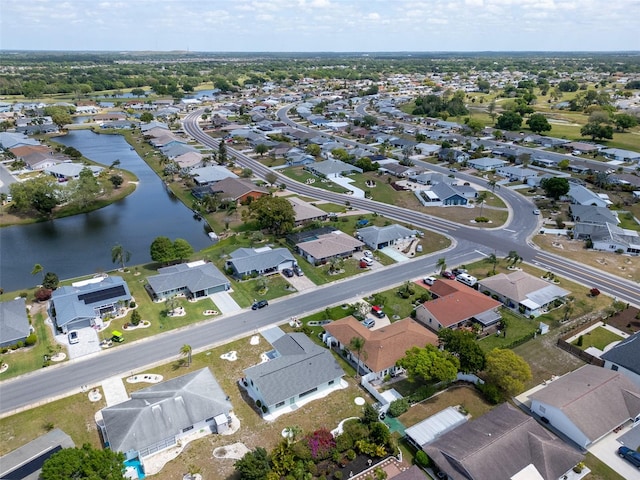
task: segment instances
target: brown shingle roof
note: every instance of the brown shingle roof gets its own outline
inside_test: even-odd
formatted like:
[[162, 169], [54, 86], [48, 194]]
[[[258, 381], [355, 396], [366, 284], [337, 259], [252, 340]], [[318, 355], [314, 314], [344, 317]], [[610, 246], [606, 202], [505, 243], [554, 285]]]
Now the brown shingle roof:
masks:
[[407, 318], [375, 330], [370, 330], [365, 327], [356, 319], [352, 316], [348, 316], [325, 326], [325, 330], [344, 345], [348, 345], [353, 337], [361, 337], [365, 339], [364, 352], [363, 358], [367, 358], [365, 364], [374, 372], [378, 372], [395, 365], [398, 360], [406, 355], [406, 351], [414, 347], [424, 347], [428, 344], [437, 345], [439, 340], [435, 334], [411, 319]]
[[245, 179], [226, 178], [216, 183], [212, 188], [213, 191], [222, 193], [222, 198], [230, 198], [236, 200], [249, 193], [256, 192], [262, 195], [267, 194], [269, 191], [254, 184], [249, 180]]

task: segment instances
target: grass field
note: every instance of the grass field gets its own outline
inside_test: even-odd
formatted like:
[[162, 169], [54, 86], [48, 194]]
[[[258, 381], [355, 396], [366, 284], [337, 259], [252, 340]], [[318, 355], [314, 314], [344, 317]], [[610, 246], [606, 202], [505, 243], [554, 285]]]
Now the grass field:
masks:
[[582, 346], [578, 345], [579, 339], [572, 342], [574, 345], [579, 346], [583, 351], [590, 347], [594, 347], [602, 351], [606, 346], [614, 342], [623, 340], [622, 337], [602, 327], [599, 327], [583, 334]]

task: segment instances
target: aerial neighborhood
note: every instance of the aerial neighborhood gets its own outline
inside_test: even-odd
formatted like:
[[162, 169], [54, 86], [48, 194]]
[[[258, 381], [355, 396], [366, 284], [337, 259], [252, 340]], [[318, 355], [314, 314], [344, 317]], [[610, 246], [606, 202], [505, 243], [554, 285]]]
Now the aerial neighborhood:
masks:
[[[640, 71], [637, 61], [577, 54], [553, 58], [468, 55], [396, 59], [383, 56], [255, 56], [183, 53], [95, 54], [104, 61], [20, 53], [6, 59], [0, 102], [0, 246], [0, 478], [318, 479], [609, 480], [640, 478]], [[70, 465], [86, 463], [104, 468], [92, 477], [75, 477]], [[38, 69], [51, 69], [48, 59], [59, 64], [41, 85]]]

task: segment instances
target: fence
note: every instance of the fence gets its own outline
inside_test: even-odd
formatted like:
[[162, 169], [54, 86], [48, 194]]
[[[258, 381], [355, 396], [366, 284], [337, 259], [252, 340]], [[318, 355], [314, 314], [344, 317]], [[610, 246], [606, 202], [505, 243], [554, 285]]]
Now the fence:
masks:
[[588, 353], [576, 346], [569, 343], [561, 338], [559, 338], [557, 343], [558, 347], [566, 351], [588, 363], [597, 366], [604, 367], [604, 361]]

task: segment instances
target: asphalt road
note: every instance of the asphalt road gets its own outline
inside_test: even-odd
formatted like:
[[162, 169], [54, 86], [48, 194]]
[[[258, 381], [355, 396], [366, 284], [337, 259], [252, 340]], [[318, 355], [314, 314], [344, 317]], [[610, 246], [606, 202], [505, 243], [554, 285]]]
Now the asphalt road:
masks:
[[[443, 219], [364, 199], [359, 199], [318, 189], [292, 181], [245, 155], [229, 149], [229, 153], [239, 165], [253, 170], [254, 174], [264, 178], [267, 173], [276, 173], [279, 182], [285, 182], [288, 189], [301, 194], [338, 203], [350, 202], [353, 207], [377, 212], [391, 218], [444, 234], [453, 239], [453, 246], [446, 251], [405, 262], [271, 302], [269, 307], [256, 311], [250, 310], [172, 331], [130, 344], [125, 344], [110, 350], [44, 369], [0, 383], [0, 416], [79, 391], [82, 385], [92, 386], [109, 377], [127, 375], [177, 358], [182, 345], [189, 344], [195, 352], [249, 335], [265, 327], [283, 323], [293, 316], [299, 317], [332, 305], [352, 302], [373, 291], [391, 288], [411, 278], [419, 278], [433, 272], [438, 258], [445, 257], [449, 266], [467, 263], [495, 252], [500, 257], [514, 249], [527, 261], [589, 287], [596, 286], [602, 291], [622, 300], [636, 305], [640, 304], [640, 289], [639, 285], [534, 248], [528, 241], [529, 236], [537, 227], [537, 218], [532, 218], [532, 204], [522, 196], [504, 189], [498, 193], [510, 204], [511, 212], [509, 223], [502, 229], [487, 230], [458, 225]], [[184, 122], [185, 131], [204, 145], [217, 149], [218, 143], [199, 129], [197, 121], [203, 111], [196, 111], [189, 115]]]

